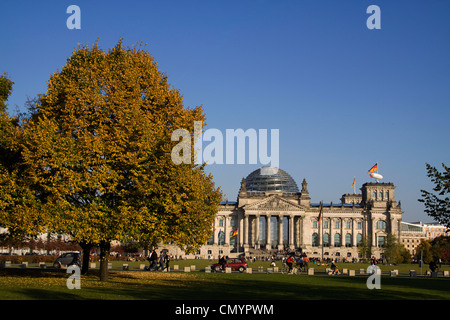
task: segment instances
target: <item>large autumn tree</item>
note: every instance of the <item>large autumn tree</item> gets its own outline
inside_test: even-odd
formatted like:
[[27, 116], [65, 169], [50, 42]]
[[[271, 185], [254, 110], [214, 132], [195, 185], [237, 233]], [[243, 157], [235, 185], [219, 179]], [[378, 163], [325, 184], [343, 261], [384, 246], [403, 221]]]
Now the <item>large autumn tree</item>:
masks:
[[86, 246], [99, 245], [101, 250], [101, 280], [107, 280], [107, 264], [111, 241], [137, 241], [143, 244], [155, 244], [161, 242], [171, 241], [188, 248], [195, 248], [205, 243], [210, 235], [212, 222], [221, 196], [220, 190], [215, 187], [211, 176], [206, 174], [202, 165], [189, 164], [175, 165], [171, 159], [171, 150], [178, 141], [171, 141], [172, 131], [183, 127], [193, 133], [194, 121], [204, 121], [203, 107], [185, 108], [179, 91], [169, 85], [167, 76], [159, 70], [152, 56], [140, 46], [129, 48], [120, 43], [105, 52], [97, 43], [76, 48], [64, 67], [49, 78], [47, 92], [41, 95], [35, 107], [33, 116], [24, 126], [24, 149], [22, 153], [33, 187], [39, 190], [45, 209], [52, 217], [51, 225], [53, 230], [68, 234], [75, 240]]

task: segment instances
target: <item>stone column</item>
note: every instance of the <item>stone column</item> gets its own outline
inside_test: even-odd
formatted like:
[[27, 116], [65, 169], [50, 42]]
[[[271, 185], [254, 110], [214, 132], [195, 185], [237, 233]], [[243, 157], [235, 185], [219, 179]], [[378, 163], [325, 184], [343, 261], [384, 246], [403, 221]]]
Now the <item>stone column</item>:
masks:
[[217, 219], [221, 218], [220, 217], [216, 217], [214, 220], [213, 227], [213, 243], [214, 245], [218, 245], [218, 234], [216, 226], [217, 226]]
[[374, 247], [376, 246], [375, 229], [375, 218], [373, 217], [372, 216], [370, 221], [371, 225], [371, 246]]
[[245, 214], [244, 217], [244, 225], [243, 227], [244, 231], [243, 242], [243, 246], [244, 248], [248, 248], [248, 230], [249, 226], [248, 219], [248, 215]]
[[355, 223], [356, 225], [357, 223], [356, 219], [352, 218], [351, 220], [352, 234], [352, 247], [356, 247], [357, 245], [357, 232], [355, 227]]
[[282, 215], [278, 215], [278, 250], [283, 250], [284, 247], [283, 242], [283, 217]]
[[224, 227], [225, 241], [225, 245], [229, 245], [230, 241], [230, 229], [228, 224], [229, 222], [229, 218], [230, 217], [226, 216], [224, 218]]
[[255, 236], [255, 248], [259, 249], [259, 241], [260, 225], [260, 214], [257, 214], [256, 216], [256, 220], [255, 231], [256, 229]]
[[289, 217], [289, 245], [290, 249], [295, 249], [294, 240], [294, 217], [295, 216], [291, 215]]
[[267, 227], [266, 229], [267, 233], [266, 238], [266, 249], [269, 250], [271, 249], [271, 226], [270, 222], [271, 218], [271, 216], [270, 214], [266, 216], [266, 223]]

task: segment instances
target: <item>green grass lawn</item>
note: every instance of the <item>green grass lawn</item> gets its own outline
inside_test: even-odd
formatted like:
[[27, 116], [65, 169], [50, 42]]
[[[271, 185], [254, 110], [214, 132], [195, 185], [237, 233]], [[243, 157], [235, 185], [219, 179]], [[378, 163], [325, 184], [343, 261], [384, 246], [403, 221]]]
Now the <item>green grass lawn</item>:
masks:
[[[387, 274], [393, 270], [398, 270], [399, 273], [408, 274], [410, 270], [415, 270], [418, 275], [423, 275], [428, 269], [429, 271], [428, 265], [424, 265], [421, 270], [418, 264], [383, 265], [379, 263], [379, 266], [383, 274]], [[207, 266], [217, 262], [216, 260], [211, 261], [202, 259], [196, 260], [174, 260], [170, 262], [171, 269], [173, 270], [174, 265], [178, 265], [180, 270], [184, 270], [184, 267], [194, 265], [197, 271], [204, 271]], [[367, 270], [369, 263], [345, 263], [341, 262], [336, 264], [341, 271], [344, 269], [352, 269], [358, 272], [361, 269]], [[112, 265], [114, 269], [122, 269], [122, 265], [125, 263], [129, 265], [130, 270], [139, 270], [141, 263], [148, 267], [149, 263], [145, 261], [139, 262], [113, 261]], [[259, 267], [263, 267], [264, 271], [271, 267], [270, 262], [260, 261], [252, 262], [248, 261], [249, 267], [253, 269], [253, 271], [257, 271]], [[326, 265], [309, 263], [309, 268], [313, 268], [317, 272], [325, 272], [326, 268], [330, 268], [330, 265]], [[450, 272], [450, 265], [442, 265], [440, 270], [441, 272], [445, 270]], [[276, 265], [281, 271], [282, 265], [281, 261], [276, 261]], [[99, 263], [97, 263], [97, 267], [99, 267]]]
[[190, 273], [178, 272], [167, 273], [139, 271], [110, 271], [110, 282], [100, 282], [95, 270], [89, 276], [82, 276], [81, 289], [67, 289], [66, 282], [69, 276], [64, 270], [49, 270], [9, 268], [0, 270], [0, 299], [30, 300], [37, 299], [60, 299], [77, 300], [81, 299], [150, 300], [168, 299], [185, 300], [215, 300], [226, 299], [249, 300], [303, 300], [332, 299], [347, 300], [368, 299], [372, 300], [385, 299], [450, 299], [450, 278], [408, 277], [381, 277], [381, 290], [369, 290], [366, 286], [367, 276], [347, 277], [349, 276], [266, 274], [214, 273], [194, 272]]

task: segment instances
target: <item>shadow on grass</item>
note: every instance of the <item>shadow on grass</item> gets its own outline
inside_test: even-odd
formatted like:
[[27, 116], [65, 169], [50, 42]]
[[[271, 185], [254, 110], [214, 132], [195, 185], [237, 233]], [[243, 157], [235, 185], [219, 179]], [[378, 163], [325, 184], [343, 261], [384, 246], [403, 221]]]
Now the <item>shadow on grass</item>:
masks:
[[347, 277], [333, 278], [327, 276], [317, 277], [300, 276], [291, 282], [289, 276], [263, 275], [257, 278], [247, 279], [241, 275], [224, 277], [217, 277], [212, 281], [183, 281], [182, 285], [177, 285], [173, 283], [166, 285], [162, 282], [151, 286], [122, 285], [115, 293], [123, 297], [125, 296], [131, 299], [162, 299], [193, 300], [218, 300], [222, 299], [231, 300], [319, 300], [324, 299], [335, 300], [377, 300], [382, 299], [386, 300], [413, 299], [449, 299], [448, 288], [449, 283], [446, 279], [432, 284], [425, 281], [414, 281], [424, 279], [388, 279], [382, 283], [382, 290], [369, 290], [366, 285], [367, 278], [363, 277], [351, 278]]
[[[167, 274], [163, 276], [154, 275], [137, 272], [127, 272], [117, 273], [111, 272], [109, 282], [100, 284], [96, 275], [92, 274], [82, 282], [80, 290], [70, 290], [63, 286], [53, 288], [19, 287], [12, 287], [7, 289], [11, 295], [19, 299], [62, 300], [96, 299], [133, 300], [272, 300], [397, 300], [406, 299], [411, 300], [418, 299], [423, 300], [450, 299], [450, 279], [410, 278], [397, 278], [381, 277], [381, 290], [369, 290], [366, 285], [367, 277], [287, 275], [273, 274], [211, 274], [199, 273], [185, 274], [181, 273]], [[6, 274], [11, 277], [49, 277], [68, 278], [64, 270], [45, 271], [39, 270], [23, 270], [18, 269], [0, 272], [0, 276]]]
[[85, 299], [74, 293], [66, 292], [59, 290], [57, 291], [45, 289], [29, 288], [18, 288], [10, 290], [11, 294], [13, 294], [14, 300], [20, 299], [22, 298], [28, 300], [76, 300]]

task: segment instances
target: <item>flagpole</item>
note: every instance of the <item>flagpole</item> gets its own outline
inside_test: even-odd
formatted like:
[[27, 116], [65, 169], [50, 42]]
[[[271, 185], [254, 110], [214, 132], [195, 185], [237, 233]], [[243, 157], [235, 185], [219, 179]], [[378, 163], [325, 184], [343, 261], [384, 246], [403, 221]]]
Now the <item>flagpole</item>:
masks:
[[[378, 162], [376, 162], [377, 169], [376, 171], [378, 174]], [[379, 181], [380, 180], [376, 179], [376, 182], [379, 183]]]
[[323, 261], [324, 254], [324, 250], [323, 233], [323, 219], [324, 221], [323, 212], [323, 201], [321, 201], [321, 205], [320, 210], [322, 211], [322, 215], [321, 220], [322, 220], [320, 224], [321, 226], [321, 234], [322, 250], [322, 256], [321, 260]]

